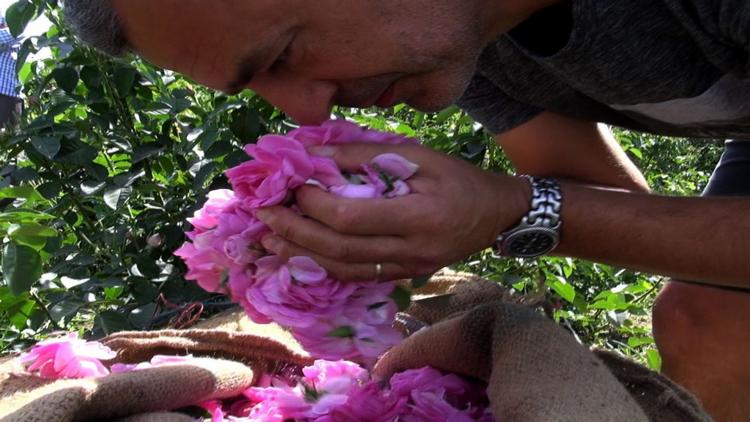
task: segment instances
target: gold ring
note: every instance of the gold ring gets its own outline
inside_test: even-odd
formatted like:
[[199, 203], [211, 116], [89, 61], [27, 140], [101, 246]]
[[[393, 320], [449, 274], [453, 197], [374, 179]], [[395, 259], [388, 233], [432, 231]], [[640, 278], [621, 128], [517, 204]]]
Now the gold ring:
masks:
[[377, 263], [375, 266], [376, 280], [379, 281], [382, 275], [383, 270], [383, 266], [382, 263]]

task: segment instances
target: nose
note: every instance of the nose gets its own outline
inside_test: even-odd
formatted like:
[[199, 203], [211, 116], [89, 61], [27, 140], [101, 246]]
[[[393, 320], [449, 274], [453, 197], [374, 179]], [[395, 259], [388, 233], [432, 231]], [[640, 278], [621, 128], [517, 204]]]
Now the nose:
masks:
[[333, 100], [337, 90], [336, 83], [328, 81], [308, 80], [297, 78], [272, 78], [265, 76], [255, 78], [249, 87], [266, 100], [283, 111], [300, 125], [313, 125], [322, 123], [330, 118]]

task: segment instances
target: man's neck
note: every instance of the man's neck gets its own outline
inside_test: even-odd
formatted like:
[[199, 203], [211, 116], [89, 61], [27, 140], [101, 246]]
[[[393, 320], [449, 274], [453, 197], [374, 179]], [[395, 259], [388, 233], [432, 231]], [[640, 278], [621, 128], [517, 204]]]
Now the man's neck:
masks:
[[484, 41], [488, 43], [496, 39], [525, 20], [534, 13], [547, 7], [560, 2], [562, 0], [480, 0], [480, 6], [482, 11], [481, 18]]

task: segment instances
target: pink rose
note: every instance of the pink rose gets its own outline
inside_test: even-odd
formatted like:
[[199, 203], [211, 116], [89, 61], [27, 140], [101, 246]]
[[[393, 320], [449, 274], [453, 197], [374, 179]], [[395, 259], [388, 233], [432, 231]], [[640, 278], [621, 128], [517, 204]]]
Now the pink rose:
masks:
[[308, 386], [314, 389], [321, 394], [347, 394], [352, 387], [365, 383], [369, 378], [369, 373], [363, 368], [355, 363], [342, 360], [336, 361], [316, 360], [313, 365], [303, 368], [303, 382]]
[[252, 270], [244, 268], [235, 267], [231, 269], [228, 284], [230, 295], [233, 301], [241, 305], [251, 320], [259, 324], [267, 324], [273, 322], [271, 318], [257, 310], [248, 300], [248, 292], [254, 285], [256, 280]]
[[73, 378], [100, 377], [108, 375], [110, 371], [102, 364], [101, 360], [113, 359], [117, 354], [99, 342], [90, 342], [79, 339], [77, 333], [71, 333], [59, 338], [45, 340], [32, 347], [30, 351], [21, 356], [21, 362], [30, 363], [27, 369], [30, 372], [38, 372], [39, 376], [50, 379]]
[[483, 387], [475, 383], [470, 382], [454, 374], [443, 374], [438, 370], [427, 367], [419, 369], [413, 369], [402, 372], [393, 376], [390, 381], [391, 389], [396, 395], [409, 395], [415, 391], [430, 392], [440, 395], [447, 395], [451, 403], [459, 407], [465, 407], [470, 404], [477, 404], [483, 401], [486, 395]]
[[190, 364], [194, 363], [195, 359], [192, 355], [179, 356], [177, 355], [154, 355], [150, 361], [136, 364], [122, 364], [118, 363], [111, 366], [112, 373], [124, 373], [147, 369], [164, 366], [168, 366]]
[[288, 137], [273, 135], [268, 135], [261, 138], [256, 145], [249, 145], [245, 148], [247, 153], [256, 159], [230, 169], [226, 173], [236, 195], [248, 208], [253, 209], [281, 204], [286, 200], [291, 191], [305, 183], [315, 173], [315, 167], [310, 156], [302, 144]]
[[232, 262], [221, 249], [222, 239], [216, 237], [214, 229], [194, 236], [193, 243], [187, 242], [173, 253], [182, 258], [185, 262], [188, 268], [185, 278], [196, 281], [204, 290], [211, 292], [227, 293], [225, 286]]
[[217, 400], [212, 400], [199, 403], [198, 406], [201, 407], [212, 415], [211, 422], [224, 422], [224, 413], [221, 402]]
[[408, 143], [418, 143], [415, 139], [396, 134], [372, 130], [368, 130], [353, 123], [342, 119], [326, 121], [319, 126], [304, 126], [289, 133], [288, 136], [303, 143], [307, 147], [331, 144], [362, 143], [397, 144]]
[[[220, 213], [211, 212], [211, 216], [213, 227], [202, 229], [197, 229], [191, 233], [192, 243], [187, 242], [173, 253], [183, 259], [188, 268], [186, 278], [197, 282], [205, 291], [227, 293], [226, 286], [230, 274], [237, 269], [244, 268], [249, 264], [266, 254], [260, 243], [260, 239], [270, 231], [265, 225], [235, 203], [234, 205], [226, 208]], [[206, 216], [210, 213], [203, 213], [202, 216]]]
[[263, 237], [271, 231], [265, 224], [253, 217], [252, 214], [237, 206], [237, 208], [231, 212], [226, 212], [220, 216], [220, 220], [216, 228], [215, 235], [220, 245], [221, 249], [230, 260], [235, 264], [243, 266], [254, 262], [258, 259], [266, 254], [260, 242]]
[[390, 304], [378, 307], [387, 311], [350, 308], [332, 319], [323, 321], [304, 329], [292, 329], [293, 335], [303, 346], [307, 350], [313, 350], [317, 356], [326, 359], [350, 359], [369, 366], [374, 364], [375, 359], [402, 340], [400, 333], [393, 328], [391, 322], [375, 324], [366, 321], [383, 319], [381, 314], [391, 314]]
[[334, 186], [329, 188], [329, 192], [341, 197], [353, 199], [376, 199], [382, 197], [382, 192], [377, 186], [369, 184], [345, 184], [347, 185]]
[[382, 390], [376, 382], [371, 382], [363, 386], [353, 388], [349, 393], [347, 402], [340, 406], [334, 408], [326, 415], [316, 419], [315, 422], [348, 422], [352, 421], [373, 422], [392, 422], [398, 420], [400, 414], [408, 413], [407, 403], [407, 399], [402, 397], [397, 397], [391, 394], [387, 391]]
[[418, 165], [409, 161], [400, 155], [392, 153], [386, 153], [377, 156], [370, 161], [372, 165], [382, 172], [392, 177], [402, 180], [406, 180], [412, 177], [417, 171], [419, 167]]
[[289, 327], [303, 328], [316, 324], [319, 320], [331, 317], [339, 313], [349, 297], [357, 288], [356, 283], [345, 283], [329, 278], [324, 269], [308, 257], [292, 257], [287, 261], [277, 256], [267, 256], [256, 261], [255, 283], [246, 291], [246, 299], [253, 307], [276, 322]]
[[195, 212], [194, 216], [187, 219], [197, 230], [202, 231], [214, 228], [219, 223], [219, 215], [232, 205], [234, 198], [234, 192], [226, 189], [215, 190], [208, 193], [208, 199], [201, 209]]
[[305, 400], [304, 392], [300, 385], [295, 388], [283, 387], [251, 388], [242, 393], [252, 402], [257, 403], [252, 409], [249, 416], [250, 421], [273, 421], [282, 422], [291, 419], [297, 420], [309, 417], [311, 414], [312, 405]]
[[457, 409], [447, 402], [444, 397], [436, 393], [430, 392], [419, 391], [412, 393], [411, 398], [412, 402], [409, 413], [401, 416], [399, 420], [407, 422], [421, 422], [425, 421], [446, 422], [470, 422], [475, 421], [468, 412]]

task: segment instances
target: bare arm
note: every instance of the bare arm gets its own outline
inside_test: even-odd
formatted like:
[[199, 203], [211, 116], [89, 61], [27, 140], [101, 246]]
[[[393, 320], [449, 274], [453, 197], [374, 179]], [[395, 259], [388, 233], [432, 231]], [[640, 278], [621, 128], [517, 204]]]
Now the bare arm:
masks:
[[[750, 262], [743, 251], [750, 247], [750, 218], [746, 210], [750, 208], [750, 198], [674, 198], [647, 194], [648, 188], [643, 177], [606, 129], [589, 122], [583, 122], [548, 113], [544, 113], [528, 123], [496, 138], [520, 173], [564, 179], [563, 227], [562, 242], [556, 253], [692, 280], [750, 288]], [[631, 192], [608, 190], [602, 186], [624, 189]]]
[[747, 253], [750, 248], [750, 198], [717, 198], [713, 197], [681, 198], [615, 191], [572, 183], [563, 183], [564, 200], [562, 241], [558, 253], [670, 276], [681, 279], [746, 288], [750, 288], [750, 260]]
[[602, 125], [564, 117], [553, 113], [545, 112], [523, 125], [503, 134], [495, 136], [496, 142], [501, 146], [520, 174], [567, 179], [635, 191], [647, 192], [649, 188], [643, 176], [621, 148], [608, 129]]

